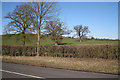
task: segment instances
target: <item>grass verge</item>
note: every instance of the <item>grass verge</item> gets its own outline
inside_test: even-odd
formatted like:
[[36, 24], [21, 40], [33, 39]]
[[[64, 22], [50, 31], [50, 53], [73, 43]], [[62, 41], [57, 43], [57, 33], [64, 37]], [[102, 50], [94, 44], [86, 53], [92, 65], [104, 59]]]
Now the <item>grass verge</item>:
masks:
[[50, 67], [55, 68], [59, 68], [71, 70], [85, 71], [94, 72], [109, 73], [114, 74], [118, 74], [118, 61], [116, 60], [111, 60], [99, 59], [81, 58], [67, 58], [51, 57], [32, 57], [20, 56], [16, 57], [8, 56], [2, 56], [2, 61], [5, 62], [9, 62], [23, 64], [31, 65], [35, 66]]

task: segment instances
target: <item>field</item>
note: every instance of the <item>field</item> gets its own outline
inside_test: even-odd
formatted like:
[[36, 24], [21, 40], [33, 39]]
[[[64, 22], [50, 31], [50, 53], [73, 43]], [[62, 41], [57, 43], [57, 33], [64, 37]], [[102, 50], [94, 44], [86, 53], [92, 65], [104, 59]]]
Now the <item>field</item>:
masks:
[[[63, 37], [63, 39], [61, 43], [58, 44], [61, 45], [77, 45], [75, 44], [79, 45], [83, 44], [81, 45], [86, 44], [117, 44], [118, 42], [119, 41], [105, 40], [85, 40], [80, 43], [78, 39], [75, 39]], [[13, 36], [2, 36], [2, 44], [5, 45], [21, 45], [22, 43], [20, 36], [15, 36], [17, 35]], [[34, 35], [29, 35], [28, 37], [27, 35], [26, 44], [28, 47], [29, 45], [32, 46], [36, 45], [37, 37]], [[42, 39], [41, 37], [40, 44], [41, 45], [54, 45], [55, 44], [54, 41], [53, 41], [48, 37], [43, 37]]]

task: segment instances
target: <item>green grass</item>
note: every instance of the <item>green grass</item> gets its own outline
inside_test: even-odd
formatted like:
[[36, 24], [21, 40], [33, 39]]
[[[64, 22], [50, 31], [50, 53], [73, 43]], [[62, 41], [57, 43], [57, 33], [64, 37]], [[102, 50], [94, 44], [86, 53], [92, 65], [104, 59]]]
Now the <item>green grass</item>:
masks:
[[[22, 45], [22, 40], [20, 36], [15, 36], [17, 35], [13, 36], [2, 36], [2, 44], [5, 45]], [[29, 45], [27, 46], [32, 45], [36, 45], [37, 40], [37, 36], [31, 35], [32, 36], [27, 36], [26, 43], [26, 45]], [[44, 38], [40, 39], [40, 45], [53, 45], [54, 44], [54, 40], [53, 42], [50, 38]]]
[[[117, 41], [103, 40], [85, 40], [81, 42], [80, 43], [78, 39], [66, 38], [65, 36], [60, 44], [59, 42], [59, 45], [73, 45], [80, 44], [78, 45], [83, 44], [116, 44], [119, 42]], [[21, 37], [17, 35], [13, 35], [15, 36], [2, 36], [2, 44], [5, 45], [22, 45]], [[29, 35], [28, 37], [27, 35], [26, 45], [29, 45], [27, 46], [32, 45], [36, 45], [37, 37], [38, 36], [33, 35]], [[54, 45], [55, 44], [54, 41], [53, 41], [48, 37], [43, 37], [45, 38], [41, 38], [40, 41], [40, 45]]]
[[102, 40], [85, 40], [81, 42], [80, 43], [78, 39], [65, 38], [64, 38], [62, 42], [63, 43], [65, 43], [69, 45], [76, 44], [117, 44], [118, 42], [119, 41], [114, 41], [106, 40], [100, 41]]

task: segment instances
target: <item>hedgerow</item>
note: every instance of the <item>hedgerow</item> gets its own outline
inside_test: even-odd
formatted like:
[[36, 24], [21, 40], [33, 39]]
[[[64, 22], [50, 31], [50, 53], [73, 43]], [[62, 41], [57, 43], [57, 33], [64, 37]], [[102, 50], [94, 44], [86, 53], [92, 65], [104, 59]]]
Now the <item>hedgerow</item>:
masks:
[[[62, 46], [40, 46], [39, 56], [45, 56], [60, 57], [67, 57], [82, 58], [96, 58], [111, 59], [118, 59], [119, 57], [118, 53], [119, 49], [118, 50], [118, 45], [107, 45], [103, 44], [105, 45], [78, 45], [74, 46], [76, 45]], [[34, 46], [16, 46], [6, 45], [2, 45], [2, 55], [15, 56], [36, 56], [36, 47]]]

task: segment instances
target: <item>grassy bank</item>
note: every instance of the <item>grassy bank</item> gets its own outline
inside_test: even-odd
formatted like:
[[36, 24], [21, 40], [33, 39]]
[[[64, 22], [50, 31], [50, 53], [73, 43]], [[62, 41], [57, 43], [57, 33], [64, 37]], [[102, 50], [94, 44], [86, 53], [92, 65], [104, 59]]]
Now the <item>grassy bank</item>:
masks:
[[24, 57], [26, 56], [19, 57], [21, 56], [17, 57], [7, 56], [3, 56], [2, 59], [3, 62], [8, 62], [17, 63], [30, 65], [39, 66], [47, 67], [58, 68], [73, 70], [87, 71], [94, 72], [110, 73], [114, 74], [118, 74], [118, 61], [116, 60], [110, 60], [100, 59], [92, 58], [94, 59], [86, 58], [62, 58], [58, 57], [60, 58], [56, 57]]
[[[93, 44], [117, 44], [118, 42], [119, 41], [105, 40], [85, 40], [80, 43], [78, 39], [66, 38], [65, 36], [60, 44], [59, 42], [59, 45], [74, 45], [79, 44], [77, 45], [90, 44], [90, 45]], [[22, 45], [21, 37], [19, 35], [15, 35], [11, 36], [3, 35], [2, 38], [2, 44], [5, 45]], [[37, 37], [38, 36], [32, 35], [28, 35], [26, 41], [26, 45], [29, 46], [35, 46], [36, 45]], [[53, 41], [48, 37], [42, 37], [40, 41], [40, 45], [54, 45], [55, 44], [54, 41]]]

